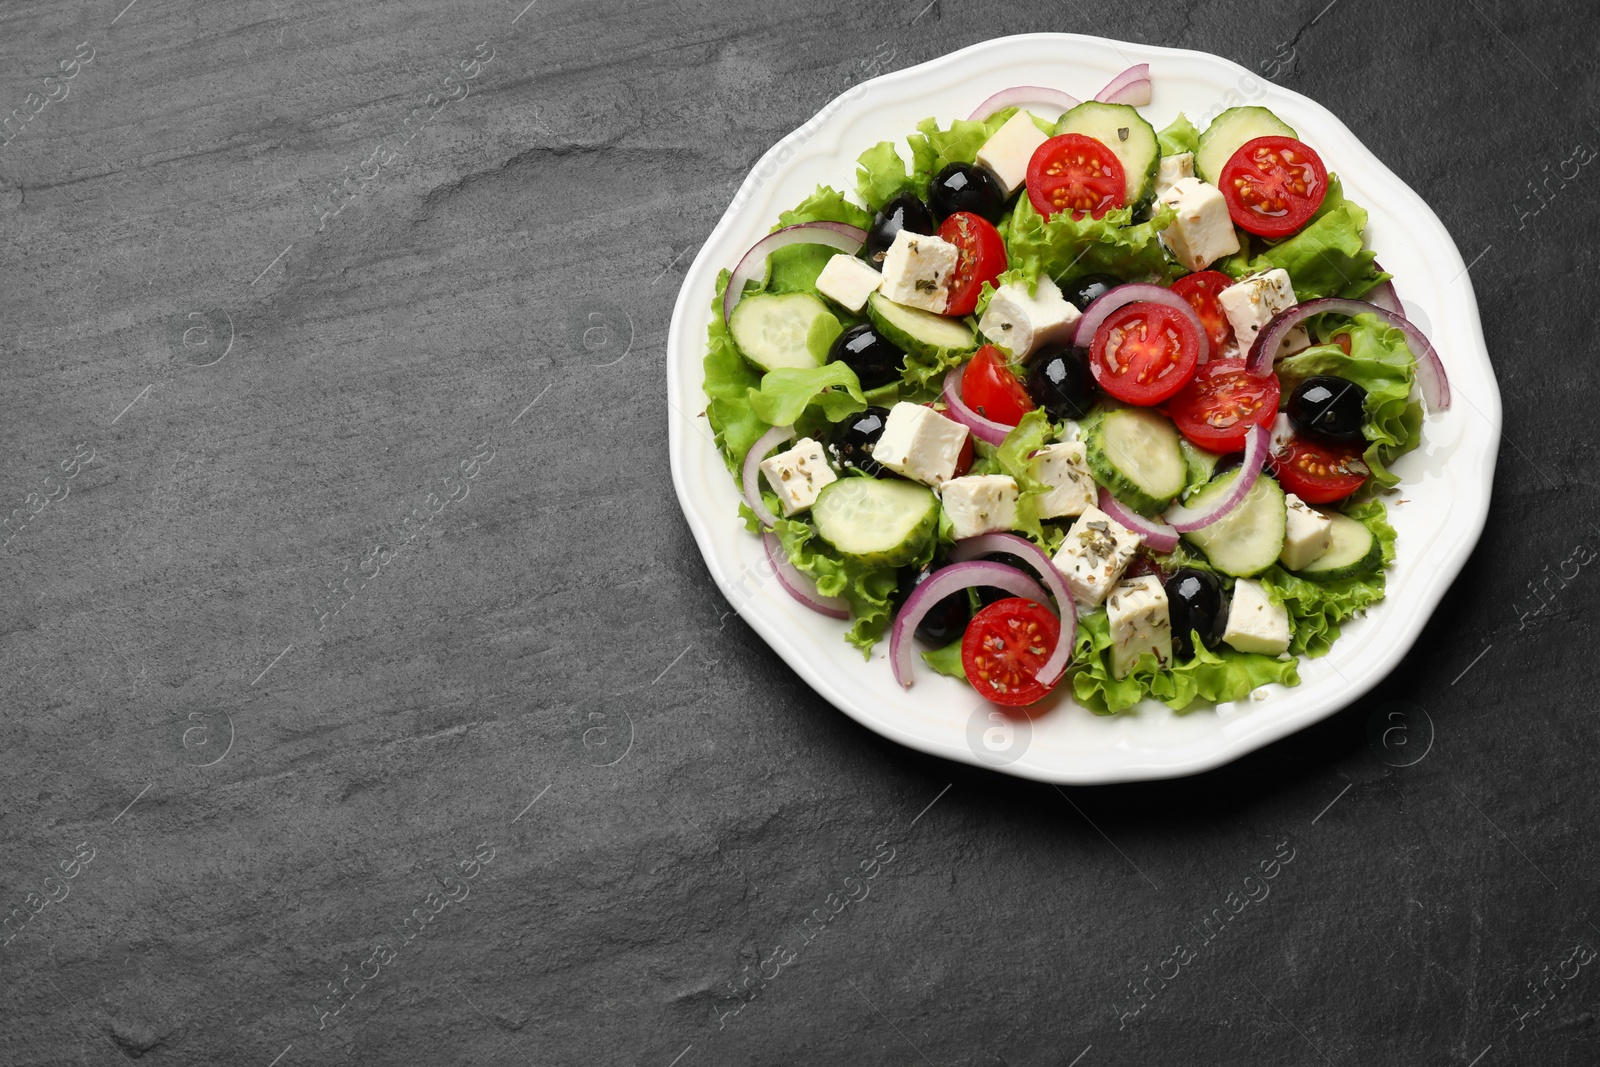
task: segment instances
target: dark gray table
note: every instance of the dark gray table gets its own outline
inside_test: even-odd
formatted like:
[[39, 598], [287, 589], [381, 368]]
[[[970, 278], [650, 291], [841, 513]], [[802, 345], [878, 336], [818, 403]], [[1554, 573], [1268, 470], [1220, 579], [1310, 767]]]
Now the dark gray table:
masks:
[[[1, 840], [0, 1062], [15, 1065], [425, 1063], [1447, 1064], [1594, 1063], [1594, 840], [1594, 517], [1595, 23], [1586, 5], [1303, 3], [1015, 3], [585, 4], [559, 0], [318, 6], [301, 0], [14, 0], [0, 11], [0, 108], [17, 110], [0, 149], [0, 489], [15, 518], [0, 556]], [[1404, 665], [1374, 693], [1329, 721], [1213, 774], [1159, 784], [1061, 791], [923, 757], [879, 740], [815, 698], [735, 616], [710, 581], [672, 497], [666, 453], [664, 334], [681, 273], [757, 155], [879, 62], [897, 69], [991, 36], [1048, 28], [1217, 51], [1325, 103], [1437, 209], [1469, 260], [1506, 404], [1495, 504], [1481, 547]]]

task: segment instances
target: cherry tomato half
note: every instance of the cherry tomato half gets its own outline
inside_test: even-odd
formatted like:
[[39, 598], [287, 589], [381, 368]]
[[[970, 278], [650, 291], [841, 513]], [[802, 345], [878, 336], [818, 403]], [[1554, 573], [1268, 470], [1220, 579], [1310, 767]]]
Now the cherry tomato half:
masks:
[[1304, 225], [1322, 204], [1328, 188], [1326, 168], [1314, 150], [1294, 138], [1276, 136], [1256, 138], [1242, 145], [1223, 167], [1218, 186], [1224, 195], [1232, 221], [1247, 232], [1268, 238], [1286, 237]]
[[1280, 395], [1280, 382], [1275, 374], [1260, 377], [1250, 374], [1243, 359], [1214, 359], [1197, 369], [1192, 379], [1174, 395], [1168, 406], [1168, 412], [1182, 434], [1193, 443], [1209, 451], [1226, 454], [1243, 449], [1249, 429], [1255, 425], [1270, 426], [1276, 417]]
[[1184, 276], [1171, 284], [1171, 289], [1193, 306], [1206, 329], [1213, 357], [1219, 356], [1235, 338], [1234, 330], [1218, 299], [1218, 294], [1233, 284], [1233, 279], [1220, 271], [1208, 270]]
[[1081, 219], [1086, 211], [1098, 220], [1110, 210], [1124, 206], [1126, 199], [1126, 179], [1122, 164], [1111, 150], [1098, 140], [1079, 134], [1066, 134], [1047, 139], [1030, 158], [1026, 181], [1029, 198], [1034, 208], [1046, 218], [1062, 210], [1074, 210], [1074, 219]]
[[1151, 302], [1133, 302], [1112, 313], [1095, 332], [1090, 349], [1091, 372], [1102, 389], [1126, 403], [1144, 406], [1156, 405], [1171, 398], [1191, 378], [1199, 355], [1199, 335], [1189, 318], [1172, 308]]
[[1362, 459], [1362, 448], [1358, 446], [1332, 446], [1319, 444], [1297, 436], [1291, 439], [1286, 449], [1272, 457], [1272, 465], [1283, 488], [1311, 504], [1331, 503], [1348, 497], [1363, 485], [1371, 472]]
[[997, 601], [976, 613], [966, 629], [962, 641], [962, 662], [968, 680], [983, 697], [997, 704], [1015, 706], [1034, 703], [1053, 689], [1037, 679], [1038, 673], [1053, 651], [1061, 633], [1060, 620], [1048, 609], [1028, 599], [1012, 597]]
[[988, 419], [1009, 426], [1017, 426], [1024, 416], [1036, 406], [1026, 389], [1009, 368], [1001, 350], [985, 344], [963, 370], [961, 382], [962, 399], [969, 408]]
[[997, 229], [985, 219], [970, 212], [960, 211], [949, 215], [939, 227], [938, 237], [958, 247], [960, 256], [956, 270], [950, 281], [950, 288], [944, 315], [961, 316], [974, 312], [984, 282], [993, 283], [1006, 268], [1007, 260], [1004, 241]]

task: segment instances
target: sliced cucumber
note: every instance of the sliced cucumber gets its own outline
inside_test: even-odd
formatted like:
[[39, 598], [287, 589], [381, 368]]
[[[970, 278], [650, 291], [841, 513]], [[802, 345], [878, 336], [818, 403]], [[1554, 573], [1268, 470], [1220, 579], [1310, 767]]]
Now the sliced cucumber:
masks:
[[1329, 581], [1361, 575], [1377, 570], [1382, 564], [1381, 546], [1365, 524], [1339, 513], [1327, 513], [1332, 525], [1330, 530], [1331, 544], [1323, 555], [1296, 573], [1305, 578], [1318, 581]]
[[949, 353], [971, 350], [976, 344], [972, 331], [962, 321], [896, 303], [875, 292], [870, 295], [866, 309], [869, 318], [881, 337], [902, 350], [933, 360], [941, 360]]
[[745, 297], [734, 310], [729, 322], [729, 328], [736, 345], [749, 361], [765, 370], [784, 368], [812, 368], [822, 364], [808, 347], [808, 340], [820, 317], [834, 318], [827, 306], [811, 293], [760, 294]]
[[[1287, 519], [1284, 493], [1275, 480], [1262, 473], [1241, 503], [1229, 514], [1211, 525], [1182, 536], [1203, 551], [1210, 563], [1222, 572], [1238, 577], [1254, 576], [1276, 563], [1283, 548]], [[1238, 472], [1230, 472], [1210, 483], [1187, 502], [1186, 507], [1200, 511], [1229, 492]]]
[[1297, 137], [1296, 132], [1265, 107], [1255, 106], [1243, 106], [1228, 109], [1217, 116], [1200, 136], [1195, 162], [1197, 176], [1213, 184], [1227, 162], [1242, 145], [1258, 137], [1275, 136]]
[[1124, 408], [1108, 412], [1095, 423], [1085, 441], [1087, 462], [1097, 481], [1122, 503], [1143, 514], [1150, 515], [1164, 509], [1184, 487], [1186, 480], [1186, 464], [1180, 444], [1181, 438], [1173, 424], [1158, 413], [1142, 408]]
[[844, 477], [824, 487], [812, 507], [812, 517], [822, 538], [839, 551], [868, 563], [898, 566], [914, 561], [925, 551], [938, 525], [939, 504], [931, 490], [914, 482], [863, 477]]
[[1094, 138], [1109, 148], [1123, 166], [1126, 180], [1126, 204], [1133, 207], [1136, 215], [1145, 210], [1154, 199], [1156, 178], [1159, 169], [1160, 149], [1154, 128], [1131, 106], [1088, 101], [1071, 109], [1062, 115], [1056, 126], [1056, 134], [1076, 133]]

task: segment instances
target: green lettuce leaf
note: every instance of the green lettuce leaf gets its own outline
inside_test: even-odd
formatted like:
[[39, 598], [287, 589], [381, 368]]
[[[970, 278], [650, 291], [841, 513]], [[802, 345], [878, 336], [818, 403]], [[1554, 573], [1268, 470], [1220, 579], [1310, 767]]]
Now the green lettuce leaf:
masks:
[[[799, 244], [780, 249], [769, 257], [771, 276], [767, 286], [768, 292], [814, 291], [816, 279], [827, 262], [838, 251], [825, 245]], [[773, 229], [808, 222], [822, 221], [839, 222], [865, 229], [871, 225], [872, 214], [844, 198], [843, 194], [827, 186], [819, 185], [814, 192], [794, 208], [780, 214], [778, 223]]]
[[891, 199], [904, 192], [916, 190], [916, 183], [908, 173], [893, 141], [882, 141], [862, 153], [857, 159], [857, 192], [862, 202], [875, 212]]
[[830, 424], [865, 409], [867, 404], [856, 374], [847, 364], [837, 362], [810, 369], [778, 368], [763, 375], [759, 388], [751, 388], [748, 393], [749, 406], [754, 414], [769, 425], [781, 426], [796, 424], [810, 406], [815, 405], [824, 419]]
[[[956, 120], [949, 129], [941, 128], [935, 118], [924, 119], [907, 139], [912, 156], [910, 172], [893, 142], [883, 141], [866, 150], [857, 158], [857, 192], [863, 202], [875, 213], [889, 200], [903, 192], [910, 192], [925, 200], [931, 178], [950, 163], [973, 163], [982, 144], [1017, 112], [1017, 108], [1008, 106], [982, 121]], [[1055, 124], [1030, 114], [1032, 121], [1043, 133], [1051, 134]]]
[[958, 638], [945, 646], [935, 649], [922, 651], [921, 655], [925, 663], [932, 669], [938, 673], [966, 680], [962, 655], [962, 638]]
[[1389, 276], [1374, 268], [1375, 252], [1364, 248], [1363, 233], [1369, 213], [1344, 197], [1338, 176], [1330, 174], [1327, 196], [1309, 223], [1299, 232], [1250, 259], [1241, 274], [1237, 256], [1218, 266], [1237, 277], [1282, 267], [1288, 272], [1299, 302], [1327, 296], [1360, 297]]
[[1143, 655], [1124, 679], [1117, 679], [1111, 674], [1109, 650], [1112, 643], [1106, 611], [1097, 610], [1079, 621], [1075, 663], [1079, 663], [1072, 678], [1074, 694], [1080, 703], [1099, 714], [1117, 714], [1149, 696], [1160, 700], [1176, 711], [1182, 711], [1197, 699], [1221, 703], [1243, 699], [1257, 687], [1274, 681], [1290, 687], [1299, 684], [1296, 661], [1239, 652], [1225, 647], [1215, 651], [1206, 649], [1196, 633], [1192, 637], [1196, 653], [1194, 659], [1162, 671], [1152, 655]]
[[981, 121], [956, 119], [948, 129], [941, 128], [935, 118], [927, 118], [917, 124], [917, 132], [908, 136], [907, 141], [912, 153], [913, 177], [919, 195], [925, 194], [929, 182], [936, 173], [951, 163], [973, 163], [980, 148], [1015, 112], [1016, 108], [1006, 108]]
[[[1326, 655], [1340, 635], [1340, 623], [1358, 611], [1382, 599], [1385, 594], [1385, 572], [1381, 569], [1369, 575], [1326, 582], [1311, 581], [1291, 574], [1276, 564], [1258, 577], [1272, 601], [1288, 610], [1291, 626], [1291, 654], [1316, 658]], [[1394, 558], [1395, 532], [1387, 521], [1385, 505], [1379, 500], [1370, 500], [1345, 507], [1344, 513], [1366, 525], [1379, 542], [1385, 566]]]
[[1181, 111], [1175, 120], [1156, 135], [1162, 155], [1174, 155], [1182, 153], [1198, 153], [1199, 132]]
[[1026, 196], [1021, 196], [1011, 216], [1002, 223], [1001, 232], [1005, 239], [1009, 266], [1034, 291], [1039, 277], [1048, 276], [1061, 283], [1089, 273], [1108, 273], [1128, 281], [1169, 281], [1181, 272], [1157, 239], [1160, 231], [1173, 221], [1172, 207], [1162, 204], [1151, 220], [1133, 225], [1131, 208], [1114, 209], [1098, 221], [1088, 216], [1075, 221], [1070, 211], [1058, 212], [1047, 220], [1040, 215]]
[[1010, 475], [1018, 484], [1019, 492], [1015, 530], [1041, 546], [1048, 547], [1038, 508], [1038, 499], [1050, 491], [1050, 487], [1038, 479], [1037, 462], [1029, 456], [1057, 437], [1059, 429], [1052, 424], [1043, 409], [1035, 409], [1025, 415], [1019, 424], [1009, 432], [994, 453], [998, 473]]
[[[703, 363], [705, 380], [704, 390], [708, 400], [706, 415], [730, 472], [739, 480], [743, 461], [751, 446], [771, 426], [754, 413], [748, 395], [761, 384], [761, 375], [744, 358], [733, 341], [722, 314], [722, 303], [731, 272], [723, 269], [717, 279], [708, 334], [707, 350]], [[691, 412], [682, 412], [683, 417], [693, 417]]]
[[1370, 314], [1356, 315], [1348, 325], [1324, 325], [1320, 332], [1328, 335], [1349, 334], [1351, 351], [1347, 356], [1339, 345], [1324, 342], [1281, 360], [1277, 367], [1285, 397], [1306, 377], [1330, 374], [1353, 382], [1366, 390], [1364, 432], [1369, 443], [1363, 457], [1372, 472], [1373, 483], [1393, 487], [1400, 479], [1387, 468], [1396, 458], [1420, 445], [1424, 411], [1421, 401], [1411, 398], [1416, 358], [1406, 343], [1404, 333]]
[[[888, 629], [892, 614], [891, 600], [898, 586], [898, 571], [896, 567], [868, 565], [840, 554], [819, 537], [813, 526], [801, 520], [779, 519], [774, 530], [795, 567], [814, 580], [820, 594], [844, 598], [848, 602], [854, 622], [845, 639], [866, 657]], [[913, 562], [914, 566], [924, 565], [931, 560], [935, 548], [931, 538], [922, 558]]]

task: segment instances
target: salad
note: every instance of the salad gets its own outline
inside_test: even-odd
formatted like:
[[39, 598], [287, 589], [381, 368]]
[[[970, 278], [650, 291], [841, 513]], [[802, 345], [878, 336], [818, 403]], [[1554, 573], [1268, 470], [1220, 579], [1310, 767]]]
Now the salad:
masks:
[[1149, 66], [1139, 64], [1083, 103], [1054, 88], [1020, 87], [998, 93], [946, 127], [929, 117], [899, 145], [881, 141], [858, 156], [854, 197], [820, 185], [718, 279], [704, 365], [707, 419], [744, 499], [738, 511], [788, 592], [811, 609], [850, 623], [844, 638], [867, 655], [887, 636], [894, 677], [909, 688], [924, 670], [959, 677], [996, 705], [1031, 705], [1064, 685], [1091, 711], [1114, 715], [1151, 696], [1175, 708], [1241, 699], [1268, 682], [1296, 686], [1299, 658], [1327, 655], [1345, 620], [1382, 599], [1396, 541], [1382, 498], [1398, 484], [1393, 461], [1419, 444], [1425, 411], [1447, 408], [1450, 388], [1433, 345], [1410, 323], [1363, 233], [1367, 218], [1311, 144], [1264, 106], [1232, 107], [1199, 130], [1182, 114], [1159, 132], [1138, 110], [1150, 102]]

